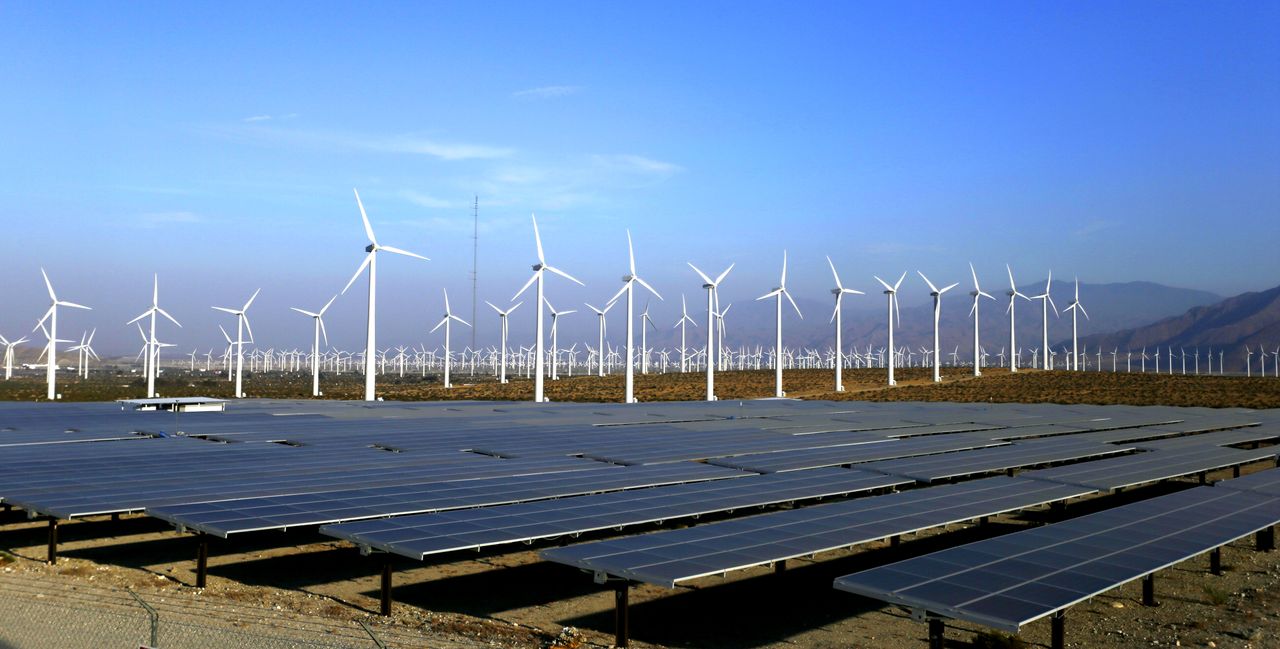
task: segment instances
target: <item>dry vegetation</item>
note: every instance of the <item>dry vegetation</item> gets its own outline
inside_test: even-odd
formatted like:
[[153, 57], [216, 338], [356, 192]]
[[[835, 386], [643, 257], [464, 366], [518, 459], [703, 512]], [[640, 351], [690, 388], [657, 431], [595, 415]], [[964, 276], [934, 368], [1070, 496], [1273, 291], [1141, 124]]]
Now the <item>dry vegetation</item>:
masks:
[[[885, 370], [846, 370], [844, 393], [833, 393], [831, 370], [794, 370], [783, 373], [787, 396], [808, 399], [846, 399], [876, 401], [931, 401], [1154, 405], [1265, 408], [1280, 408], [1280, 379], [1131, 373], [1042, 371], [1026, 370], [1013, 374], [999, 368], [984, 369], [984, 376], [974, 379], [961, 367], [945, 373], [942, 384], [931, 383], [927, 368], [897, 369], [898, 387], [885, 387]], [[503, 386], [487, 375], [469, 376], [464, 370], [454, 373], [454, 388], [444, 390], [438, 376], [385, 374], [378, 379], [378, 394], [389, 400], [530, 400], [534, 382], [520, 377]], [[145, 383], [135, 375], [101, 370], [86, 380], [62, 376], [58, 388], [65, 401], [101, 401], [145, 396]], [[546, 382], [546, 394], [552, 401], [613, 402], [622, 400], [623, 376], [574, 376]], [[636, 375], [636, 396], [642, 401], [701, 400], [705, 395], [705, 373], [667, 374]], [[230, 398], [233, 389], [225, 376], [169, 370], [156, 384], [162, 396], [202, 396]], [[296, 373], [246, 373], [244, 390], [252, 397], [290, 399], [310, 398], [310, 375]], [[716, 376], [716, 393], [721, 400], [747, 399], [773, 396], [774, 373], [768, 370], [719, 372]], [[0, 384], [0, 400], [36, 401], [45, 398], [44, 376], [31, 373]], [[363, 378], [356, 373], [322, 375], [321, 385], [327, 399], [360, 399], [363, 394]]]

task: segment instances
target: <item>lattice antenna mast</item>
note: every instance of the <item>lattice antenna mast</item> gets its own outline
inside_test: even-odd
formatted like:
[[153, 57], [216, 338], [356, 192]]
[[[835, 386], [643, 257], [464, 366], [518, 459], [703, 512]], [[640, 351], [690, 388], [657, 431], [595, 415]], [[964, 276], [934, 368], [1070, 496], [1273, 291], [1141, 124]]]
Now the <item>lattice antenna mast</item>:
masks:
[[471, 349], [476, 351], [476, 331], [478, 323], [477, 314], [478, 286], [478, 195], [475, 195], [473, 205], [473, 259], [472, 282], [473, 286], [471, 323], [473, 323], [471, 330]]

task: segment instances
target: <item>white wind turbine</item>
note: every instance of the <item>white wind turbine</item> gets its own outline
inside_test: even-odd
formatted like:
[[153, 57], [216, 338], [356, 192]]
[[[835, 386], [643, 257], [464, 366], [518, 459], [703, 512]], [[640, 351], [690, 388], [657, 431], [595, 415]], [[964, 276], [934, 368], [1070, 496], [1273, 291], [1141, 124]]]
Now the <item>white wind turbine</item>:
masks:
[[557, 334], [559, 317], [577, 312], [575, 310], [557, 311], [551, 303], [544, 298], [543, 301], [546, 307], [551, 314], [552, 318], [550, 329], [550, 334], [551, 344], [550, 355], [552, 362], [550, 370], [552, 380], [558, 380], [558, 365], [557, 361], [558, 355], [558, 338]]
[[649, 314], [649, 304], [646, 300], [645, 310], [641, 313], [640, 323], [641, 333], [641, 374], [648, 374], [650, 349], [647, 346], [647, 328], [657, 329], [652, 319]]
[[472, 326], [464, 320], [452, 314], [450, 308], [447, 293], [447, 289], [443, 289], [444, 293], [445, 312], [441, 320], [431, 331], [432, 334], [443, 325], [445, 334], [443, 363], [444, 367], [443, 383], [445, 388], [451, 388], [450, 375], [451, 358], [450, 345], [450, 338], [451, 330], [450, 321], [455, 321], [469, 327]]
[[429, 260], [426, 257], [394, 247], [381, 245], [377, 242], [371, 225], [357, 191], [353, 190], [361, 214], [363, 225], [370, 244], [364, 249], [368, 254], [341, 293], [344, 294], [367, 267], [369, 283], [368, 289], [367, 328], [366, 346], [364, 355], [365, 365], [365, 401], [375, 401], [376, 365], [376, 268], [377, 252], [384, 251], [424, 260]]
[[598, 340], [597, 357], [598, 362], [597, 373], [599, 377], [604, 377], [604, 342], [607, 329], [606, 314], [617, 302], [611, 301], [606, 303], [605, 307], [602, 309], [597, 308], [590, 304], [584, 304], [598, 316]]
[[895, 313], [900, 323], [900, 310], [898, 304], [897, 291], [906, 275], [905, 270], [898, 281], [892, 286], [877, 276], [872, 276], [885, 288], [884, 293], [887, 297], [888, 329], [887, 361], [888, 375], [888, 385], [892, 386], [896, 385], [894, 374], [896, 349], [894, 345], [894, 327]]
[[[149, 358], [159, 355], [156, 337], [156, 315], [160, 314], [181, 328], [181, 324], [158, 305], [158, 275], [153, 275], [153, 301], [151, 307], [125, 325], [132, 324], [149, 317], [150, 336], [146, 343], [149, 351]], [[153, 361], [147, 365], [147, 397], [152, 398], [156, 397], [155, 385], [156, 373], [156, 365]]]
[[[917, 272], [929, 287], [933, 298], [933, 348], [932, 352], [933, 370], [933, 382], [941, 382], [940, 370], [942, 353], [940, 349], [940, 305], [941, 295], [959, 284], [954, 283], [941, 289], [937, 288], [919, 269]], [[977, 359], [975, 355], [975, 368], [977, 365]]]
[[1052, 369], [1051, 362], [1051, 354], [1048, 342], [1048, 324], [1047, 315], [1051, 304], [1057, 317], [1058, 311], [1051, 297], [1050, 292], [1052, 277], [1052, 272], [1050, 269], [1044, 293], [1028, 298], [1032, 300], [1038, 299], [1042, 301], [1042, 343], [1041, 352], [1042, 356], [1041, 369], [1046, 370]]
[[48, 340], [46, 351], [47, 358], [46, 363], [47, 397], [50, 401], [57, 399], [56, 386], [56, 371], [57, 367], [56, 346], [57, 342], [74, 342], [67, 340], [60, 340], [56, 338], [57, 332], [57, 307], [62, 306], [80, 309], [91, 310], [89, 307], [58, 299], [48, 277], [43, 268], [41, 270], [52, 304], [33, 330], [42, 328], [46, 320], [51, 324], [46, 332]]
[[327, 334], [323, 320], [323, 315], [336, 299], [336, 294], [317, 312], [311, 312], [295, 307], [290, 308], [295, 311], [313, 319], [314, 337], [313, 341], [312, 354], [313, 396], [320, 396], [319, 382], [320, 366], [321, 336], [323, 336], [325, 346], [328, 347]]
[[844, 294], [865, 294], [861, 291], [845, 288], [842, 284], [834, 265], [828, 255], [827, 260], [832, 271], [836, 287], [830, 290], [835, 296], [835, 305], [830, 322], [834, 322], [835, 326], [835, 351], [836, 349], [834, 376], [834, 388], [836, 392], [843, 392], [842, 373], [843, 360], [844, 356], [842, 345], [842, 300]]
[[[617, 300], [625, 293], [627, 308], [626, 339], [625, 390], [624, 403], [635, 403], [634, 392], [634, 344], [633, 335], [634, 313], [634, 284], [638, 283], [661, 300], [661, 295], [636, 274], [631, 235], [627, 229], [627, 234], [629, 258], [629, 274], [622, 278], [624, 285], [609, 301], [610, 305]], [[643, 334], [644, 321], [641, 325]]]
[[544, 271], [550, 271], [583, 286], [581, 281], [556, 268], [546, 264], [535, 216], [531, 215], [535, 237], [537, 251], [538, 263], [532, 266], [534, 273], [528, 281], [513, 297], [512, 302], [536, 282], [536, 302], [534, 362], [535, 385], [534, 402], [544, 402], [544, 367], [543, 346], [544, 316], [542, 306], [545, 302], [544, 283]]
[[803, 316], [786, 287], [786, 267], [787, 255], [785, 249], [779, 286], [755, 299], [759, 301], [772, 297], [776, 300], [775, 307], [776, 316], [775, 327], [775, 342], [774, 355], [775, 377], [775, 398], [781, 398], [785, 396], [782, 384], [783, 366], [782, 333], [782, 300], [784, 295], [802, 320]]
[[687, 314], [687, 306], [683, 292], [681, 296], [682, 302], [682, 316], [672, 328], [679, 327], [681, 331], [681, 343], [680, 347], [681, 359], [681, 373], [687, 372], [688, 360], [686, 341], [686, 324], [691, 324], [697, 328], [696, 322]]
[[[236, 349], [235, 356], [235, 396], [242, 399], [245, 395], [242, 390], [243, 346], [244, 342], [243, 335], [247, 328], [251, 344], [253, 340], [253, 334], [247, 318], [247, 311], [261, 290], [257, 289], [240, 310], [223, 307], [212, 307], [213, 309], [235, 315], [237, 320], [237, 337], [234, 343]], [[229, 338], [224, 330], [224, 337]]]
[[25, 336], [15, 341], [10, 341], [0, 334], [0, 343], [4, 344], [6, 348], [4, 353], [5, 379], [7, 381], [11, 379], [14, 354], [13, 348], [30, 340]]
[[1064, 311], [1070, 311], [1072, 314], [1072, 365], [1070, 369], [1075, 371], [1079, 370], [1078, 334], [1077, 323], [1077, 311], [1084, 314], [1086, 319], [1090, 319], [1086, 311], [1081, 303], [1079, 297], [1079, 285], [1078, 278], [1075, 278], [1075, 286], [1074, 299]]
[[[1006, 264], [1007, 269], [1010, 282], [1010, 290], [1006, 293], [1009, 297], [1009, 303], [1007, 308], [1007, 312], [1009, 316], [1010, 332], [1010, 351], [1018, 350], [1016, 343], [1016, 312], [1015, 303], [1018, 296], [1030, 302], [1031, 298], [1019, 292], [1016, 287], [1010, 266]], [[1010, 372], [1015, 374], [1018, 370], [1018, 366], [1020, 361], [1020, 349], [1017, 354], [1013, 356], [1010, 365]]]
[[973, 376], [977, 377], [981, 375], [980, 349], [979, 332], [979, 302], [981, 297], [985, 297], [994, 300], [993, 296], [981, 290], [972, 263], [970, 263], [971, 273], [974, 283], [974, 290], [969, 293], [973, 298], [973, 303], [971, 307], [970, 316], [974, 318], [973, 359]]
[[708, 318], [706, 357], [707, 380], [706, 391], [706, 401], [715, 401], [714, 385], [715, 357], [717, 355], [715, 341], [716, 320], [718, 308], [718, 286], [727, 276], [734, 266], [733, 263], [713, 281], [708, 276], [695, 266], [687, 261], [688, 265], [704, 280], [703, 288], [707, 290], [708, 300], [707, 304]]
[[500, 330], [501, 343], [500, 356], [500, 383], [505, 384], [509, 382], [506, 377], [507, 359], [508, 316], [518, 308], [524, 302], [518, 302], [505, 311], [487, 301], [485, 302], [499, 314], [501, 327]]

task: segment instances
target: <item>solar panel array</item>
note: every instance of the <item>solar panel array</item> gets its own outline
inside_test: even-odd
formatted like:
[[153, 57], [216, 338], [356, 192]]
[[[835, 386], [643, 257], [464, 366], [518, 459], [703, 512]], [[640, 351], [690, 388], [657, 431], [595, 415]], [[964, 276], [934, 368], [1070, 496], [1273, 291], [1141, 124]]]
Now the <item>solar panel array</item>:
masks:
[[951, 618], [966, 620], [1016, 633], [1024, 625], [1127, 582], [1175, 564], [1280, 522], [1280, 496], [1208, 487], [1198, 487], [1058, 523], [968, 544], [835, 579], [835, 588]]

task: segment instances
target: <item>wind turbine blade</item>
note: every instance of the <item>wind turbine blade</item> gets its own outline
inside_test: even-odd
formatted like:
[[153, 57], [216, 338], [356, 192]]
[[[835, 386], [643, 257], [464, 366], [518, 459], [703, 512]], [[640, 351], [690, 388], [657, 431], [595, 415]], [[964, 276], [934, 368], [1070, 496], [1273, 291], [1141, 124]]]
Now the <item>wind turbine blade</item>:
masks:
[[832, 261], [828, 255], [826, 258], [832, 271], [834, 279], [836, 284], [836, 288], [843, 289], [841, 282], [835, 267]]
[[319, 314], [308, 311], [295, 307], [290, 307], [290, 309], [309, 317], [319, 317]]
[[1007, 263], [1006, 266], [1010, 282], [1011, 290], [1016, 293], [1017, 291], [1016, 285], [1012, 273], [1011, 268]]
[[976, 276], [976, 271], [974, 268], [972, 263], [970, 261], [969, 265], [971, 270], [972, 279], [973, 277], [975, 291], [981, 292], [979, 285], [978, 280]]
[[655, 296], [662, 300], [663, 300], [662, 296], [654, 289], [642, 279], [638, 277], [634, 277], [635, 281], [648, 290]]
[[917, 272], [930, 288], [931, 292], [936, 293], [941, 293], [937, 288], [921, 271], [917, 271]]
[[630, 286], [630, 282], [626, 282], [613, 297], [612, 296], [605, 306], [610, 307], [616, 301], [627, 291], [629, 286]]
[[337, 298], [336, 293], [322, 308], [318, 313], [316, 317], [322, 316]]
[[605, 314], [614, 307], [618, 303], [615, 301], [611, 301], [604, 306], [603, 313]]
[[497, 307], [490, 302], [486, 300], [485, 303], [488, 305], [500, 315], [503, 315], [502, 311]]
[[835, 305], [831, 316], [828, 323], [833, 323], [837, 314], [839, 313], [842, 301], [843, 293], [837, 293]]
[[730, 266], [718, 276], [715, 282], [717, 286], [724, 280], [737, 263], [735, 262], [730, 264]]
[[877, 276], [872, 276], [887, 290], [885, 291], [893, 292], [894, 288], [883, 280]]
[[358, 191], [353, 188], [353, 190], [361, 215], [364, 228], [369, 241], [376, 247], [378, 245], [372, 228], [367, 216], [365, 209], [359, 196]]
[[939, 291], [938, 290], [939, 294], [940, 294], [944, 293], [954, 288], [958, 285], [958, 283], [954, 283], [952, 284], [947, 286]]
[[353, 284], [358, 277], [363, 273], [365, 269], [371, 262], [373, 258], [374, 252], [370, 252], [364, 259], [355, 272], [347, 284], [345, 285], [340, 294], [344, 294]]
[[535, 237], [535, 240], [538, 259], [539, 263], [545, 265], [545, 259], [536, 220], [536, 215], [532, 214], [531, 215]]
[[904, 271], [899, 280], [895, 283], [893, 288], [895, 292], [899, 288], [907, 273], [907, 271]]
[[327, 347], [328, 345], [326, 328], [322, 317], [317, 316], [317, 321], [319, 324], [321, 333], [324, 341], [324, 345]]
[[152, 313], [152, 309], [148, 309], [148, 310], [131, 320], [126, 323], [126, 327], [129, 324], [133, 324], [146, 317]]
[[632, 240], [629, 229], [626, 231], [627, 235], [628, 245], [630, 273], [633, 277], [636, 273]]
[[782, 293], [782, 288], [778, 288], [757, 298], [756, 297], [756, 301], [764, 300], [765, 299], [776, 296]]
[[859, 290], [844, 288], [840, 289], [841, 294], [852, 294], [865, 295], [865, 293]]
[[711, 285], [716, 284], [704, 273], [690, 262], [686, 263], [704, 280], [704, 284]]
[[897, 324], [900, 326], [900, 308], [896, 290], [890, 295], [894, 305]]
[[241, 311], [246, 313], [247, 311], [260, 292], [261, 288], [255, 290], [253, 294], [245, 304]]
[[798, 308], [798, 307], [789, 292], [782, 288], [781, 292], [788, 300], [799, 317], [803, 320], [803, 315]]
[[153, 276], [153, 306], [158, 306], [158, 273]]
[[445, 311], [446, 315], [452, 314], [450, 307], [447, 293], [447, 289], [442, 289], [444, 295]]
[[470, 327], [472, 325], [466, 321], [457, 316], [451, 315], [448, 317], [466, 326]]
[[973, 301], [971, 309], [967, 317], [972, 317], [976, 311], [978, 303], [979, 297], [978, 295], [975, 295]]
[[251, 327], [250, 323], [246, 315], [242, 313], [240, 316], [243, 320], [245, 328], [249, 336], [249, 342], [254, 342], [254, 336]]
[[1074, 304], [1080, 309], [1081, 313], [1085, 314], [1086, 319], [1090, 319], [1086, 309], [1085, 309], [1081, 303], [1077, 302]]
[[57, 304], [61, 306], [66, 306], [66, 307], [82, 309], [87, 310], [92, 310], [90, 307], [78, 304], [65, 301], [58, 301]]
[[219, 307], [211, 307], [212, 309], [228, 313], [234, 315], [239, 315], [240, 312], [229, 308]]
[[513, 301], [517, 298], [524, 292], [540, 277], [541, 271], [537, 271], [533, 273], [533, 274], [523, 287], [513, 296], [512, 301]]
[[448, 322], [449, 318], [448, 316], [445, 316], [436, 326], [431, 329], [429, 333], [433, 333]]
[[1046, 293], [1045, 297], [1049, 303], [1052, 307], [1055, 313], [1055, 316], [1061, 316], [1056, 306], [1051, 297]]
[[598, 315], [603, 315], [603, 311], [599, 309], [588, 303], [584, 303], [589, 309]]
[[557, 268], [550, 266], [544, 266], [545, 270], [550, 271], [578, 284], [581, 286], [586, 286], [581, 281], [564, 272]]
[[[230, 338], [229, 339], [229, 335], [226, 331], [222, 326], [223, 325], [218, 325], [219, 328], [227, 342], [229, 344], [232, 342]], [[145, 341], [145, 337], [144, 335], [144, 339]]]
[[390, 246], [380, 246], [380, 250], [392, 253], [416, 258], [428, 261], [430, 261], [430, 259], [424, 256], [414, 253]]
[[169, 314], [160, 307], [155, 307], [157, 312], [159, 313], [181, 328], [183, 326]]
[[786, 278], [787, 270], [787, 254], [784, 248], [784, 255], [782, 267], [782, 271], [780, 281], [780, 286], [785, 287]]
[[509, 315], [515, 311], [517, 309], [524, 303], [522, 302], [518, 302], [507, 311], [507, 315]]
[[45, 282], [51, 300], [55, 302], [57, 301], [57, 298], [50, 281], [45, 271], [41, 266], [41, 272]]

